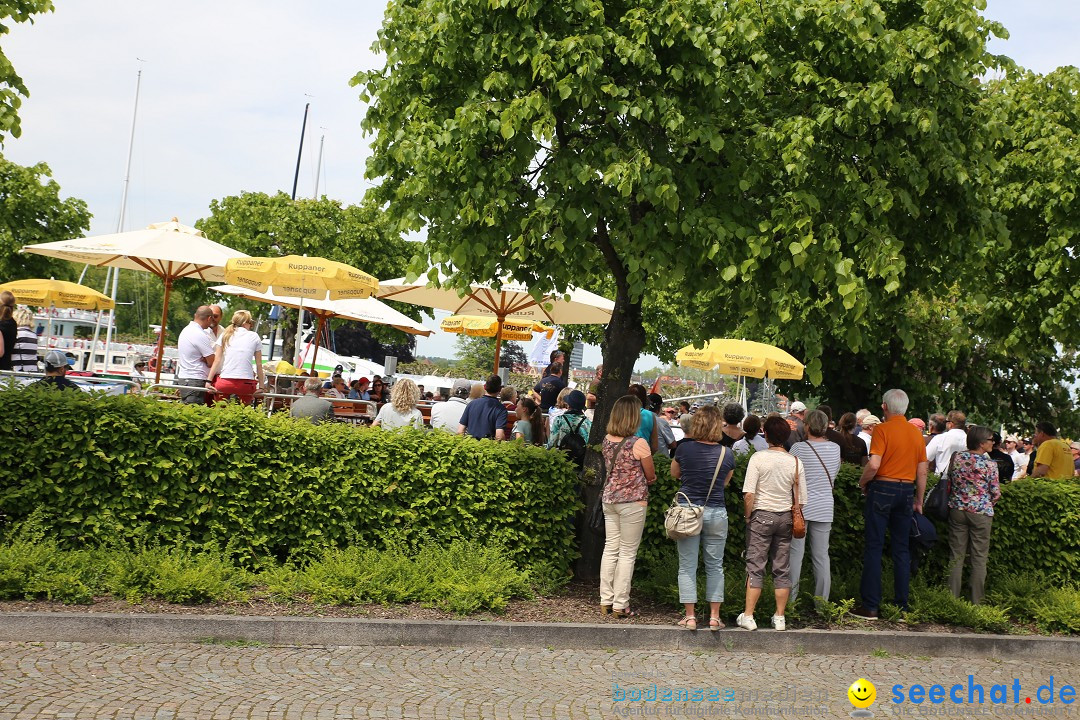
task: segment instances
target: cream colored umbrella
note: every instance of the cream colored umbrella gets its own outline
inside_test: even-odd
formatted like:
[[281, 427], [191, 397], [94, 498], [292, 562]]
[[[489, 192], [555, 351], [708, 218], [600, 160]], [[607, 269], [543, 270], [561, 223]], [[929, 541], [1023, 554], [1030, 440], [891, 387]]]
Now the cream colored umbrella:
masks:
[[[501, 325], [505, 320], [548, 322], [558, 325], [585, 324], [607, 324], [614, 309], [613, 301], [582, 289], [571, 287], [564, 293], [542, 292], [539, 299], [533, 297], [527, 286], [506, 279], [497, 290], [492, 283], [478, 283], [470, 286], [468, 292], [463, 295], [448, 287], [437, 287], [429, 283], [425, 275], [411, 282], [404, 278], [380, 281], [377, 297], [449, 311], [456, 315], [483, 316], [497, 319], [500, 324], [496, 337], [495, 365], [497, 369], [502, 338]], [[440, 276], [440, 282], [445, 282], [445, 276]]]
[[279, 295], [272, 292], [259, 292], [236, 286], [225, 285], [209, 288], [213, 291], [270, 304], [302, 309], [315, 315], [318, 321], [315, 337], [315, 347], [311, 362], [312, 371], [314, 369], [322, 330], [326, 321], [331, 318], [338, 317], [368, 323], [386, 325], [410, 334], [428, 336], [433, 331], [373, 297], [361, 299], [329, 300], [315, 300], [289, 295]]
[[150, 272], [163, 279], [165, 288], [161, 330], [158, 341], [155, 382], [160, 380], [169, 302], [173, 283], [176, 279], [191, 278], [212, 282], [224, 282], [224, 266], [230, 258], [247, 257], [245, 254], [209, 240], [197, 229], [183, 225], [175, 218], [168, 222], [155, 223], [141, 230], [25, 246], [24, 251], [84, 264]]

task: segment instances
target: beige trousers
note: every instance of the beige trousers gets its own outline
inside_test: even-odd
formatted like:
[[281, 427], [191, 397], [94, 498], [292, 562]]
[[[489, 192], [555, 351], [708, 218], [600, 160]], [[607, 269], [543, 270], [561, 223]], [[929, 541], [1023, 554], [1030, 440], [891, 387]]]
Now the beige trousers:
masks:
[[629, 604], [629, 597], [637, 550], [641, 541], [646, 515], [646, 506], [636, 502], [615, 504], [603, 503], [606, 539], [600, 569], [600, 604], [611, 605], [615, 611], [626, 609]]

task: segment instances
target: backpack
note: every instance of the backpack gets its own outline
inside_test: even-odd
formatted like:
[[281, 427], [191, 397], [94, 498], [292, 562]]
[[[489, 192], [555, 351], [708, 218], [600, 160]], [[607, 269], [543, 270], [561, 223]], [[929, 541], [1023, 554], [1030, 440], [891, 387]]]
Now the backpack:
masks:
[[580, 434], [580, 430], [586, 418], [582, 415], [576, 428], [570, 425], [567, 419], [567, 425], [571, 427], [571, 432], [562, 437], [558, 445], [558, 449], [566, 451], [569, 457], [579, 468], [583, 468], [587, 447], [587, 442]]

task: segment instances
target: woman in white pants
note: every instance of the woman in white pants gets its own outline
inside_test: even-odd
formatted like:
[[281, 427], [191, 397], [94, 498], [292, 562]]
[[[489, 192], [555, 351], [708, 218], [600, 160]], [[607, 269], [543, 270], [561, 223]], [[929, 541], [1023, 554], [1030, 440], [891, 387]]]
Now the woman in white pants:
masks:
[[823, 412], [815, 410], [807, 416], [806, 424], [808, 439], [792, 446], [790, 453], [799, 459], [804, 469], [807, 499], [803, 512], [807, 530], [804, 538], [791, 540], [790, 556], [791, 594], [789, 603], [793, 606], [798, 591], [805, 546], [809, 540], [815, 583], [814, 597], [828, 601], [831, 588], [831, 570], [829, 554], [829, 544], [834, 508], [833, 489], [841, 461], [840, 447], [826, 438], [829, 417]]
[[649, 485], [656, 481], [650, 442], [636, 436], [643, 406], [635, 395], [625, 395], [617, 401], [610, 415], [602, 448], [607, 474], [602, 494], [606, 538], [600, 569], [600, 605], [602, 614], [613, 614], [620, 617], [633, 617], [637, 614], [629, 608], [629, 596], [636, 556], [645, 523]]

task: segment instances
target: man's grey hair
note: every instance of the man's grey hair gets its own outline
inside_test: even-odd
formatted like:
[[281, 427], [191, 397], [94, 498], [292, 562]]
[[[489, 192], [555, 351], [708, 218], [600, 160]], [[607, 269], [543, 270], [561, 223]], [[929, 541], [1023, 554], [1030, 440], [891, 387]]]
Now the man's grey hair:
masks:
[[888, 411], [894, 415], [905, 415], [908, 409], [909, 403], [908, 395], [902, 389], [890, 389], [883, 394], [883, 403]]
[[319, 377], [310, 377], [304, 381], [304, 390], [306, 394], [317, 394], [323, 384], [323, 380]]

